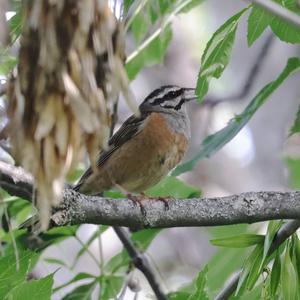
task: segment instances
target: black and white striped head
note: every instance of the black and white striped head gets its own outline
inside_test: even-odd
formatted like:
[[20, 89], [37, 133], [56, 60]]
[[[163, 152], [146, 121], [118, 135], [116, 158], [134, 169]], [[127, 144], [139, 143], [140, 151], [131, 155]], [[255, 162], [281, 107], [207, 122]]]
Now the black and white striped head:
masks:
[[191, 88], [183, 88], [176, 86], [171, 85], [167, 85], [159, 88], [150, 93], [145, 99], [140, 106], [140, 111], [155, 111], [167, 113], [174, 113], [178, 112], [179, 114], [183, 109], [185, 112], [185, 103], [189, 101], [197, 98], [195, 94], [195, 89]]

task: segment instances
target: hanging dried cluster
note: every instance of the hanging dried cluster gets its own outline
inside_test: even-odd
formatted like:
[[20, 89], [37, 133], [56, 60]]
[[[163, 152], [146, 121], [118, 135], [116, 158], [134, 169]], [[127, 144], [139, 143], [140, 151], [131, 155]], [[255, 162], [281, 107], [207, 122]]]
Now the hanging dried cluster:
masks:
[[124, 56], [123, 39], [120, 26], [109, 8], [106, 0], [37, 0], [23, 2], [23, 18], [24, 22], [22, 35], [18, 69], [16, 77], [11, 80], [9, 90], [9, 113], [11, 120], [11, 136], [16, 158], [26, 169], [32, 173], [36, 181], [36, 199], [43, 229], [47, 228], [52, 205], [57, 205], [60, 198], [66, 174], [77, 161], [82, 149], [86, 149], [93, 165], [100, 149], [105, 146], [108, 136], [113, 104], [120, 89], [133, 110], [136, 110], [128, 85], [127, 77], [123, 67]]

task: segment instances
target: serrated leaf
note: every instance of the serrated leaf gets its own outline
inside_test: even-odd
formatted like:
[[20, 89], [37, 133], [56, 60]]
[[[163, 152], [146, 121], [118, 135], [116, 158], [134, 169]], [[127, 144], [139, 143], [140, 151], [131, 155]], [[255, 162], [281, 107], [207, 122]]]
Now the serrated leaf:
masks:
[[198, 189], [192, 186], [187, 184], [181, 180], [178, 179], [172, 176], [168, 176], [158, 183], [158, 184], [146, 191], [146, 194], [155, 197], [161, 196], [162, 197], [168, 196], [178, 198], [185, 198], [200, 197], [201, 193]]
[[97, 283], [96, 281], [93, 282], [88, 284], [82, 285], [81, 285], [63, 297], [62, 300], [92, 300], [91, 296], [94, 290]]
[[280, 279], [281, 270], [280, 255], [279, 251], [276, 251], [276, 253], [270, 277], [270, 295], [274, 300], [277, 291]]
[[172, 31], [170, 26], [167, 26], [164, 31], [155, 38], [144, 48], [140, 52], [137, 48], [138, 54], [131, 59], [129, 55], [128, 61], [125, 66], [129, 80], [133, 80], [138, 73], [142, 67], [148, 67], [161, 62], [162, 61], [167, 49], [172, 37]]
[[18, 300], [46, 300], [51, 299], [53, 280], [53, 274], [51, 274], [46, 277], [42, 278], [38, 280], [27, 281], [20, 284], [10, 291], [6, 297], [5, 300], [11, 300], [9, 299]]
[[296, 133], [299, 133], [300, 131], [300, 104], [297, 111], [296, 117], [292, 126], [290, 129], [289, 133], [289, 137]]
[[229, 61], [237, 27], [239, 18], [245, 13], [248, 8], [241, 11], [233, 16], [228, 20], [214, 33], [212, 37], [207, 44], [201, 59], [201, 64], [196, 87], [196, 93], [200, 102], [207, 92], [209, 86], [209, 82], [212, 77], [219, 78], [223, 72], [227, 65]]
[[[5, 295], [16, 286], [24, 282], [26, 278], [27, 272], [29, 272], [33, 266], [37, 259], [38, 255], [36, 253], [27, 250], [23, 252], [19, 251], [18, 256], [18, 265], [16, 259], [15, 253], [10, 253], [10, 254], [0, 258], [0, 299], [4, 299]], [[20, 268], [17, 270], [17, 264]]]
[[247, 123], [251, 119], [254, 114], [266, 101], [273, 92], [293, 73], [300, 69], [300, 60], [297, 58], [290, 58], [287, 63], [284, 69], [281, 73], [276, 79], [265, 86], [252, 100], [242, 113], [237, 117], [231, 120], [228, 125], [216, 133], [207, 137], [203, 142], [201, 146], [200, 151], [195, 155], [193, 159], [180, 165], [173, 171], [172, 175], [175, 176], [188, 171], [194, 168], [198, 161], [215, 153], [236, 136], [239, 132]]
[[207, 300], [209, 299], [207, 294], [205, 290], [207, 278], [208, 266], [206, 265], [199, 273], [197, 277], [196, 282], [195, 284], [196, 288], [195, 292], [191, 295], [189, 296], [188, 300]]
[[[272, 30], [280, 40], [290, 43], [300, 43], [300, 32], [299, 28], [278, 17], [274, 16], [272, 19], [270, 26]], [[278, 3], [284, 7], [299, 15], [300, 11], [297, 5], [295, 0], [274, 0]]]
[[270, 23], [273, 17], [273, 16], [266, 11], [254, 5], [248, 18], [248, 22], [247, 37], [248, 45], [249, 47], [257, 40], [267, 27]]
[[286, 250], [283, 258], [281, 264], [281, 282], [282, 292], [284, 300], [293, 300], [297, 299], [298, 287], [297, 279], [297, 275], [291, 260], [289, 252], [289, 247], [286, 247]]
[[242, 234], [234, 236], [221, 238], [219, 239], [214, 239], [210, 240], [211, 243], [216, 246], [226, 247], [235, 248], [242, 248], [252, 246], [258, 244], [262, 244], [264, 241], [264, 235], [252, 234]]

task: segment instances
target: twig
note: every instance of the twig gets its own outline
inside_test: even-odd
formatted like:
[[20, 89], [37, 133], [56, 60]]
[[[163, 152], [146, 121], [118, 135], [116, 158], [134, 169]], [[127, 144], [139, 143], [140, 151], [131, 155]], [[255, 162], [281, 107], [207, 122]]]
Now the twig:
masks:
[[300, 27], [300, 18], [298, 15], [279, 4], [273, 1], [269, 0], [248, 0], [248, 2], [251, 2], [256, 5], [261, 7], [266, 10], [272, 14], [277, 16], [282, 19], [295, 26]]
[[[292, 220], [282, 226], [277, 233], [273, 241], [269, 251], [268, 255], [272, 254], [281, 244], [293, 234], [295, 233], [300, 226], [300, 220]], [[237, 272], [232, 278], [217, 296], [216, 296], [215, 300], [224, 300], [229, 299], [229, 297], [233, 294], [237, 287], [240, 276], [242, 271]]]
[[123, 244], [131, 259], [136, 268], [138, 268], [145, 276], [150, 285], [154, 292], [158, 300], [166, 300], [167, 298], [163, 292], [157, 280], [156, 279], [154, 271], [152, 267], [149, 263], [145, 255], [136, 249], [129, 236], [127, 232], [124, 228], [120, 227], [114, 227], [114, 229], [119, 238]]

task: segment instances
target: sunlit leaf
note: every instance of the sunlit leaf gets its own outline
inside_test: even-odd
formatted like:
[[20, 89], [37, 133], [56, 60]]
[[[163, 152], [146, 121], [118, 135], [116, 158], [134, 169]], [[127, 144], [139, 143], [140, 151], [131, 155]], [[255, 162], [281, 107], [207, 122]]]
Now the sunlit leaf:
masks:
[[211, 243], [216, 246], [226, 247], [237, 248], [242, 248], [252, 246], [258, 244], [262, 244], [264, 241], [264, 237], [263, 235], [251, 234], [241, 234], [239, 235], [217, 239], [210, 240]]
[[106, 276], [101, 276], [100, 281], [100, 294], [99, 299], [104, 300], [116, 299], [116, 298], [119, 293], [124, 281], [124, 278], [120, 276], [108, 276], [104, 275]]
[[196, 88], [196, 92], [198, 96], [199, 101], [201, 101], [207, 92], [209, 86], [209, 82], [212, 77], [219, 78], [223, 72], [227, 65], [229, 61], [237, 27], [239, 18], [245, 13], [247, 9], [243, 9], [243, 10], [233, 16], [228, 20], [214, 33], [212, 37], [207, 44], [201, 59], [200, 73], [199, 74]]
[[[27, 250], [28, 251], [18, 251], [18, 262], [16, 261], [16, 257], [15, 253], [10, 253], [10, 254], [0, 258], [0, 299], [4, 299], [4, 296], [16, 286], [20, 284], [25, 281], [27, 273], [32, 268], [36, 261], [38, 256], [37, 254], [31, 251]], [[18, 270], [16, 269], [18, 265]]]
[[24, 282], [20, 284], [10, 291], [6, 297], [5, 300], [11, 300], [9, 299], [18, 300], [49, 300], [51, 299], [53, 280], [53, 274], [51, 274], [46, 277], [37, 280], [27, 281]]
[[273, 17], [273, 16], [266, 11], [254, 5], [248, 18], [248, 25], [247, 38], [249, 47], [257, 40], [264, 31], [270, 23]]
[[186, 172], [194, 168], [198, 161], [206, 157], [209, 157], [215, 153], [236, 136], [239, 132], [247, 123], [251, 119], [254, 114], [266, 101], [269, 97], [285, 80], [288, 76], [297, 71], [300, 67], [300, 60], [297, 58], [290, 58], [288, 61], [286, 66], [277, 79], [266, 85], [252, 100], [243, 112], [230, 121], [228, 125], [216, 133], [207, 137], [203, 142], [201, 146], [200, 151], [189, 161], [180, 165], [173, 171], [172, 175], [176, 176], [184, 172]]

